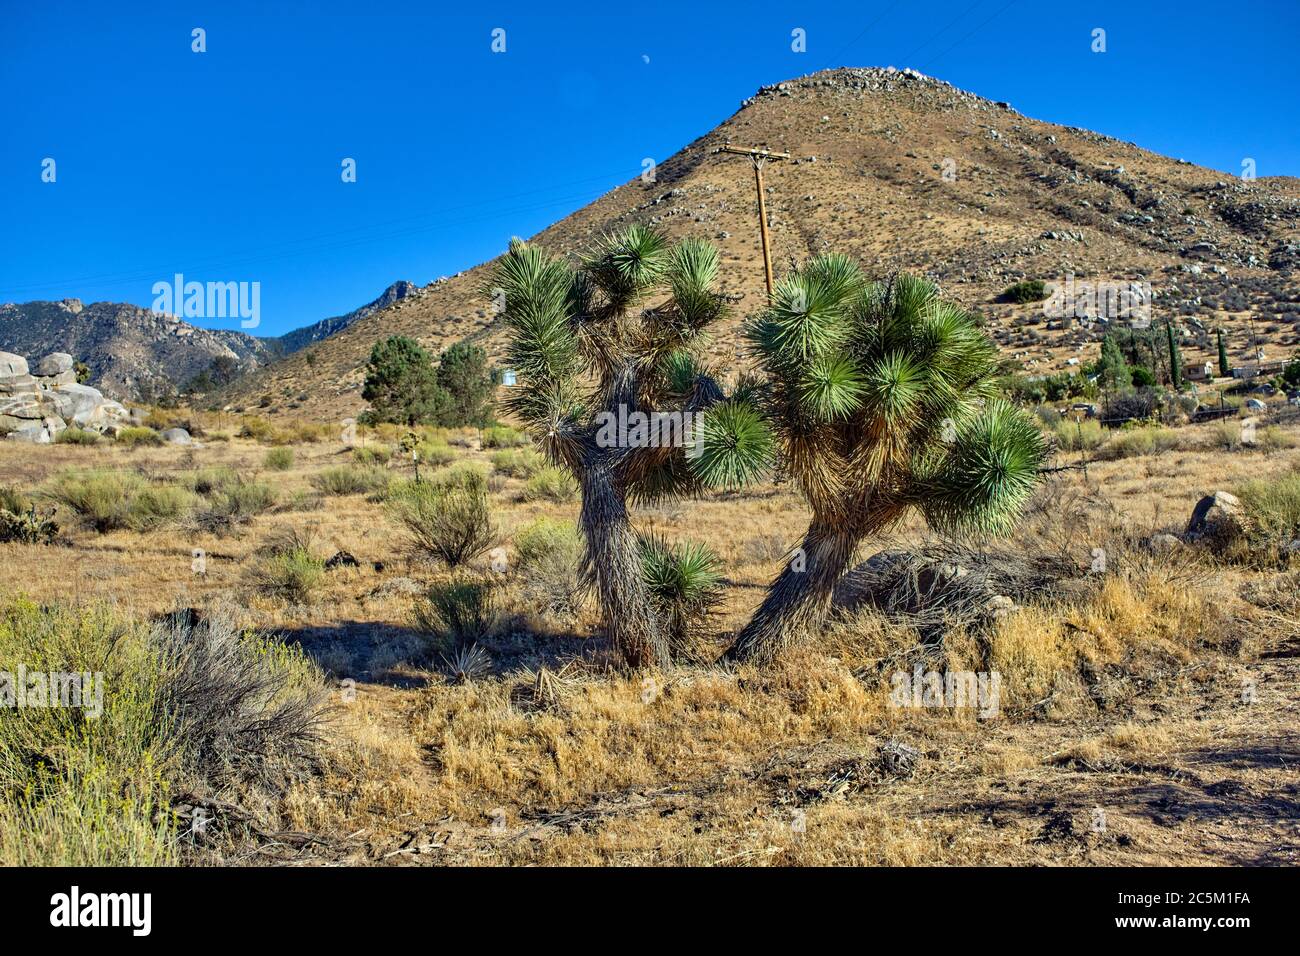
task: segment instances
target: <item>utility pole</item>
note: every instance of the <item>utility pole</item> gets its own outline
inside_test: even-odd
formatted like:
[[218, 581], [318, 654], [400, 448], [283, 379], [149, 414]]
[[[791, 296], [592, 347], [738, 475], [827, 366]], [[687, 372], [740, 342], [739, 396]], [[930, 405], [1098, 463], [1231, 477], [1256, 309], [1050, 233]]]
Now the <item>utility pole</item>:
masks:
[[758, 202], [758, 212], [762, 250], [764, 259], [766, 288], [769, 300], [773, 291], [773, 274], [766, 209], [763, 170], [765, 163], [769, 160], [790, 160], [790, 154], [772, 152], [764, 149], [736, 147], [728, 143], [716, 149], [714, 153], [727, 153], [748, 156], [754, 168]]

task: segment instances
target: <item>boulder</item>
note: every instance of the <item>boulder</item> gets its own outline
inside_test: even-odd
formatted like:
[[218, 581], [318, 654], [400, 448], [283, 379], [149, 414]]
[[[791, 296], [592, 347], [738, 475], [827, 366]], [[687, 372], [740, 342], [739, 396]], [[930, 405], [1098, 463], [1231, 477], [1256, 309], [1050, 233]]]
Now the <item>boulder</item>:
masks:
[[0, 351], [0, 385], [11, 379], [29, 377], [29, 367], [25, 358], [13, 353]]
[[43, 402], [37, 393], [26, 393], [7, 396], [0, 396], [0, 415], [23, 420], [40, 420], [57, 413], [56, 408], [49, 403]]
[[[52, 377], [74, 370], [74, 360], [69, 353], [55, 352], [47, 355], [37, 363], [34, 374], [43, 377]], [[73, 380], [75, 383], [75, 372]]]
[[1217, 491], [1202, 498], [1195, 507], [1185, 531], [1185, 536], [1192, 538], [1229, 535], [1241, 529], [1243, 517], [1243, 510], [1238, 497], [1226, 492]]
[[1167, 533], [1159, 533], [1152, 536], [1146, 541], [1146, 545], [1149, 550], [1154, 553], [1167, 553], [1175, 550], [1182, 546], [1182, 541], [1175, 535]]
[[187, 430], [177, 427], [173, 427], [163, 431], [160, 436], [164, 442], [181, 445], [189, 445], [192, 441], [190, 434]]

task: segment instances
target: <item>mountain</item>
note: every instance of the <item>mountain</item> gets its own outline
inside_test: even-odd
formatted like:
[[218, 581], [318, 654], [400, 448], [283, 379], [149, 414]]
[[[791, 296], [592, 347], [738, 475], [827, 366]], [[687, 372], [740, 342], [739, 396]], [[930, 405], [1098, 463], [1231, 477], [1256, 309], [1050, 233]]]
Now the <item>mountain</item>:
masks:
[[67, 352], [90, 368], [89, 384], [116, 400], [137, 400], [166, 395], [196, 376], [213, 370], [214, 362], [232, 369], [253, 369], [279, 356], [277, 347], [265, 340], [233, 330], [208, 330], [131, 304], [100, 302], [85, 306], [76, 298], [56, 302], [40, 301], [0, 304], [0, 349], [26, 356], [33, 362], [52, 352]]
[[[1286, 176], [1245, 181], [1094, 132], [1030, 119], [1012, 108], [910, 70], [848, 68], [826, 71], [760, 89], [729, 119], [658, 165], [654, 182], [632, 179], [531, 238], [555, 253], [574, 257], [604, 230], [636, 221], [656, 224], [672, 236], [699, 235], [715, 240], [723, 254], [722, 286], [735, 297], [734, 316], [713, 339], [712, 359], [731, 369], [744, 357], [735, 324], [761, 307], [764, 296], [753, 175], [746, 159], [714, 152], [726, 142], [791, 153], [792, 159], [767, 165], [766, 194], [777, 277], [794, 261], [829, 249], [850, 253], [877, 275], [903, 269], [929, 274], [952, 296], [981, 313], [998, 344], [1031, 375], [1059, 370], [1096, 353], [1102, 322], [1049, 320], [1042, 305], [1000, 302], [1004, 289], [1017, 280], [1150, 282], [1156, 323], [1170, 318], [1183, 338], [1184, 360], [1190, 365], [1216, 356], [1209, 329], [1222, 325], [1234, 362], [1260, 344], [1273, 357], [1297, 347], [1300, 321], [1300, 180]], [[393, 333], [409, 334], [435, 350], [469, 337], [499, 359], [504, 334], [485, 296], [485, 263], [374, 312], [313, 346], [310, 361], [300, 352], [240, 380], [226, 396], [236, 407], [264, 403], [273, 415], [302, 392], [314, 417], [335, 418], [359, 412], [365, 360], [375, 340]]]
[[355, 322], [389, 306], [417, 292], [419, 287], [403, 279], [391, 285], [375, 300], [344, 315], [325, 319], [311, 325], [297, 329], [282, 336], [275, 340], [283, 353], [288, 355], [347, 328]]

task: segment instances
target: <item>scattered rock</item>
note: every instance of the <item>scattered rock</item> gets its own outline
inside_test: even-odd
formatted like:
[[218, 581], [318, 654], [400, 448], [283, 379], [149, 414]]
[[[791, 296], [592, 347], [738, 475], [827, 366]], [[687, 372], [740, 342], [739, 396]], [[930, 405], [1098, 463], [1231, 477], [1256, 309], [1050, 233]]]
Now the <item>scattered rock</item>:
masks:
[[1193, 538], [1208, 536], [1226, 536], [1240, 530], [1243, 517], [1243, 511], [1239, 498], [1227, 492], [1217, 491], [1200, 499], [1195, 507], [1185, 531], [1185, 536]]
[[1146, 545], [1149, 550], [1155, 553], [1167, 553], [1175, 550], [1181, 547], [1183, 542], [1177, 536], [1167, 533], [1160, 533], [1152, 536], [1146, 541]]
[[186, 429], [178, 427], [173, 427], [163, 431], [160, 435], [163, 441], [171, 444], [186, 445], [192, 444], [192, 438], [190, 434]]
[[355, 556], [345, 550], [340, 550], [326, 561], [324, 567], [328, 570], [333, 570], [342, 567], [359, 567], [359, 563]]

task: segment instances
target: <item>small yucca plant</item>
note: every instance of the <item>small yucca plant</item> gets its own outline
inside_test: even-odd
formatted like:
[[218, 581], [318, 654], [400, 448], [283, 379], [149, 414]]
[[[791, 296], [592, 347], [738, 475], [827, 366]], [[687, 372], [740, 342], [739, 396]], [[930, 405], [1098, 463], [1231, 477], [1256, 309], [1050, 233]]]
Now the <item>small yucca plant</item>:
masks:
[[671, 544], [656, 535], [642, 535], [639, 540], [641, 551], [643, 572], [647, 587], [665, 620], [668, 636], [675, 658], [698, 657], [699, 628], [722, 598], [721, 562], [716, 553], [706, 546], [695, 542]]
[[933, 528], [947, 532], [1000, 532], [1008, 530], [1035, 485], [1046, 447], [1031, 418], [996, 397], [997, 352], [971, 315], [941, 297], [933, 283], [904, 275], [883, 283], [868, 282], [848, 257], [831, 255], [814, 259], [779, 283], [766, 310], [746, 330], [767, 379], [754, 393], [779, 441], [782, 460], [814, 512], [804, 540], [729, 653], [739, 659], [767, 658], [824, 619], [834, 586], [849, 567], [862, 540], [897, 525], [909, 512], [918, 511]]
[[443, 659], [454, 681], [461, 684], [469, 683], [490, 672], [492, 664], [491, 658], [485, 650], [477, 644], [468, 644], [455, 649], [450, 656], [444, 656]]

